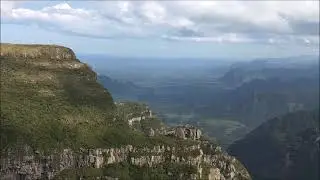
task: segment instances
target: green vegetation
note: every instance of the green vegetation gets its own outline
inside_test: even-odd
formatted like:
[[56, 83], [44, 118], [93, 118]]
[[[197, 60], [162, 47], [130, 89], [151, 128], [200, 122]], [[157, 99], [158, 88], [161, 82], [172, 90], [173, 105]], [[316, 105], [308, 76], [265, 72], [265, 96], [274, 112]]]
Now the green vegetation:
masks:
[[197, 122], [193, 122], [194, 124], [196, 123], [203, 131], [207, 133], [209, 137], [214, 137], [218, 139], [219, 139], [219, 144], [224, 148], [228, 147], [232, 142], [242, 137], [247, 133], [248, 133], [249, 128], [245, 125], [237, 121], [222, 119], [209, 118], [203, 119], [199, 118], [201, 119]]
[[[237, 141], [229, 147], [229, 152], [240, 160], [247, 167], [254, 179], [279, 179], [285, 177], [284, 179], [307, 179], [314, 180], [319, 179], [318, 172], [319, 167], [317, 161], [319, 158], [319, 149], [315, 141], [317, 137], [320, 137], [319, 128], [319, 109], [311, 111], [299, 111], [287, 114], [278, 118], [274, 118], [269, 120], [248, 134], [245, 138]], [[285, 165], [290, 162], [290, 166]]]
[[[96, 74], [85, 64], [79, 68], [71, 68], [58, 66], [65, 62], [56, 62], [49, 59], [44, 54], [44, 58], [26, 59], [19, 57], [1, 57], [1, 131], [2, 149], [15, 146], [18, 141], [23, 144], [28, 144], [35, 149], [48, 150], [59, 147], [70, 147], [74, 148], [85, 147], [114, 146], [118, 146], [124, 144], [144, 144], [148, 142], [142, 133], [131, 131], [124, 120], [117, 115], [111, 95], [100, 85], [96, 81]], [[25, 51], [30, 50], [30, 46], [25, 46], [1, 45], [2, 53], [16, 53], [16, 51]], [[136, 104], [130, 103], [125, 106], [126, 110], [133, 112], [141, 112], [144, 106]], [[31, 49], [32, 52], [37, 51], [38, 46], [34, 45]], [[71, 63], [80, 63], [75, 58]], [[45, 52], [46, 48], [39, 50]]]
[[[125, 178], [121, 178], [119, 179], [138, 180], [160, 179], [162, 180], [179, 179], [183, 179], [188, 177], [188, 175], [197, 173], [196, 172], [196, 168], [195, 167], [183, 164], [171, 163], [164, 163], [157, 165], [153, 167], [142, 166], [142, 167], [135, 166], [122, 163], [123, 164], [109, 166], [104, 169], [105, 174], [110, 176], [117, 177], [117, 175], [120, 175]], [[182, 173], [185, 176], [178, 176]]]
[[[127, 120], [133, 117], [140, 116], [147, 110], [146, 105], [128, 102], [115, 105], [110, 93], [99, 84], [95, 73], [85, 64], [76, 59], [73, 52], [69, 49], [55, 46], [27, 45], [13, 45], [1, 44], [1, 92], [0, 96], [1, 100], [0, 118], [1, 122], [0, 132], [1, 148], [1, 153], [13, 152], [21, 149], [28, 145], [32, 151], [38, 151], [41, 157], [45, 155], [59, 154], [61, 149], [71, 148], [75, 154], [81, 149], [87, 149], [118, 147], [129, 145], [142, 149], [146, 147], [152, 148], [157, 145], [176, 147], [178, 156], [197, 156], [201, 153], [197, 150], [191, 151], [185, 148], [200, 142], [189, 140], [182, 140], [158, 134], [151, 137], [146, 136], [146, 130], [150, 128], [159, 129], [165, 125], [156, 118], [148, 118], [141, 121], [140, 127], [142, 131], [129, 127]], [[63, 170], [55, 179], [78, 179], [83, 176], [87, 179], [95, 179], [99, 177], [118, 177], [122, 179], [185, 179], [196, 172], [197, 168], [181, 163], [164, 162], [153, 167], [143, 167], [133, 166], [127, 161], [106, 166], [100, 169], [87, 167]], [[170, 151], [163, 156], [170, 156]], [[36, 155], [30, 151], [30, 155]], [[39, 163], [43, 165], [44, 161]]]
[[41, 59], [27, 60], [19, 58], [1, 57], [1, 120], [2, 124], [1, 128], [3, 144], [2, 149], [16, 143], [18, 139], [31, 145], [32, 147], [44, 149], [68, 145], [70, 146], [94, 144], [95, 135], [93, 129], [109, 128], [113, 115], [113, 111], [114, 107], [112, 97], [108, 92], [95, 82], [95, 74], [86, 66], [81, 67], [81, 69], [53, 68], [49, 65], [45, 66], [38, 65], [41, 63], [47, 62], [55, 64], [46, 59]]
[[131, 165], [127, 163], [120, 163], [116, 164], [112, 164], [100, 169], [88, 168], [81, 168], [76, 170], [72, 169], [68, 169], [61, 172], [55, 179], [60, 180], [68, 178], [68, 179], [73, 180], [79, 179], [80, 176], [86, 179], [96, 179], [96, 177], [117, 177], [121, 180], [148, 180], [152, 179], [157, 180], [162, 180], [183, 179], [188, 178], [188, 175], [192, 174], [196, 174], [196, 168], [185, 164], [169, 163], [164, 163], [157, 165], [153, 167], [143, 166], [142, 167]]
[[[120, 116], [120, 112], [128, 114], [140, 113], [145, 110], [146, 105], [142, 104], [126, 102], [120, 109], [115, 107], [111, 96], [106, 89], [96, 82], [96, 75], [87, 65], [83, 64], [78, 68], [73, 68], [61, 66], [64, 62], [57, 62], [46, 57], [33, 59], [29, 58], [15, 57], [9, 56], [1, 56], [1, 135], [1, 150], [16, 146], [18, 144], [27, 144], [35, 149], [49, 151], [52, 149], [67, 147], [77, 149], [80, 147], [116, 147], [129, 144], [140, 146], [152, 146], [158, 144], [174, 145], [179, 141], [168, 137], [160, 136], [149, 138], [141, 132], [131, 130], [128, 126], [125, 118]], [[25, 47], [27, 51], [30, 46], [8, 46], [1, 44], [2, 53], [15, 52]], [[142, 127], [157, 127], [161, 125], [160, 121], [151, 118], [150, 121], [142, 121]], [[75, 58], [71, 63], [80, 63]], [[39, 46], [33, 45], [31, 49], [35, 51], [33, 48]], [[45, 47], [40, 50], [44, 53]]]
[[152, 128], [157, 129], [164, 126], [164, 125], [160, 120], [155, 117], [151, 117], [153, 118], [148, 118], [144, 120], [140, 120], [142, 121], [140, 122], [143, 129], [148, 128]]
[[[17, 144], [18, 140], [31, 146], [36, 149], [48, 150], [59, 147], [70, 147], [74, 148], [85, 147], [117, 146], [131, 144], [140, 146], [153, 145], [159, 143], [170, 144], [174, 144], [174, 141], [166, 137], [159, 137], [149, 138], [145, 137], [143, 133], [131, 131], [124, 119], [114, 115], [115, 109], [112, 98], [108, 92], [95, 81], [95, 74], [86, 66], [81, 69], [50, 68], [50, 67], [34, 65], [34, 63], [49, 61], [45, 59], [24, 60], [17, 58], [13, 58], [1, 57], [1, 135], [2, 145], [1, 149], [5, 149]], [[123, 106], [128, 113], [140, 112], [145, 109], [145, 105], [140, 105], [136, 103], [127, 103]], [[143, 126], [157, 126], [157, 121], [151, 119], [150, 122], [144, 121]], [[113, 117], [117, 117], [115, 122]]]
[[83, 177], [86, 179], [91, 180], [95, 180], [97, 176], [98, 177], [102, 177], [104, 176], [103, 171], [103, 169], [93, 168], [80, 168], [76, 169], [66, 169], [62, 171], [56, 176], [55, 175], [54, 180], [66, 180], [64, 179], [73, 180], [77, 180], [81, 177]]
[[146, 109], [146, 105], [141, 103], [131, 102], [125, 101], [127, 102], [122, 102], [117, 104], [117, 114], [118, 118], [122, 119], [127, 120], [133, 117], [140, 117], [142, 112], [144, 112]]

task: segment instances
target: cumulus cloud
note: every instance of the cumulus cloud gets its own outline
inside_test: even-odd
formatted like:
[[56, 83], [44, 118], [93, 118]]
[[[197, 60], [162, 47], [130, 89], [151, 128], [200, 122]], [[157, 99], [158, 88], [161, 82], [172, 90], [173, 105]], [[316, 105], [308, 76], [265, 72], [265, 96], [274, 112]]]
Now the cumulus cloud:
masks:
[[96, 38], [162, 38], [167, 40], [209, 42], [230, 43], [249, 43], [253, 42], [274, 44], [281, 43], [295, 43], [307, 45], [319, 45], [319, 1], [205, 1], [109, 1], [91, 2], [91, 8], [84, 7], [78, 8], [72, 7], [71, 4], [58, 2], [54, 5], [37, 9], [24, 8], [13, 1], [1, 1], [1, 19], [3, 23], [35, 24], [40, 27], [74, 35]]

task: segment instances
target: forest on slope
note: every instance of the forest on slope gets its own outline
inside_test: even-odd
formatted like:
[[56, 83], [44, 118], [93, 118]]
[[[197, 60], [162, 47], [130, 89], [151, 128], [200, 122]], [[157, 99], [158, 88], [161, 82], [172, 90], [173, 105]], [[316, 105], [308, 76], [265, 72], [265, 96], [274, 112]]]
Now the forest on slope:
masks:
[[283, 179], [298, 180], [302, 179], [315, 180], [319, 179], [319, 159], [320, 147], [319, 140], [320, 136], [319, 125], [319, 108], [312, 111], [298, 111], [268, 120], [247, 135], [242, 139], [235, 142], [229, 147], [228, 152], [240, 159], [249, 170], [253, 178], [258, 180], [273, 179]]

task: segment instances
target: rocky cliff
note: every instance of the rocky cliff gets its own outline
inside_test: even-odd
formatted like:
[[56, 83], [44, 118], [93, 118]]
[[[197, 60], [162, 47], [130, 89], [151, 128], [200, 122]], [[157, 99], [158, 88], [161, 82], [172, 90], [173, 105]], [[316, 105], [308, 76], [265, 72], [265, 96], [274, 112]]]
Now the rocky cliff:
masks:
[[[107, 168], [109, 165], [126, 162], [130, 165], [140, 167], [157, 167], [172, 163], [173, 164], [185, 165], [187, 167], [193, 168], [193, 171], [183, 171], [179, 172], [180, 179], [207, 179], [211, 180], [230, 179], [250, 179], [246, 169], [234, 158], [222, 152], [220, 147], [203, 143], [205, 144], [199, 144], [180, 147], [173, 147], [161, 145], [154, 146], [153, 148], [138, 148], [131, 145], [124, 146], [117, 148], [82, 149], [76, 152], [70, 149], [65, 149], [60, 152], [55, 152], [50, 155], [44, 155], [38, 152], [33, 151], [30, 147], [26, 146], [23, 151], [17, 152], [12, 151], [4, 156], [6, 158], [1, 158], [1, 179], [10, 179], [15, 178], [30, 179], [52, 179], [56, 177], [65, 178], [62, 171], [67, 171], [72, 169], [87, 168], [96, 168], [100, 169]], [[176, 172], [168, 170], [167, 173], [173, 177], [177, 176]], [[113, 177], [108, 174], [101, 173], [99, 177]], [[77, 175], [82, 178], [87, 178], [84, 174]]]
[[[157, 119], [153, 117], [151, 111], [146, 108], [139, 110], [139, 106], [129, 106], [130, 112], [121, 111], [116, 107], [110, 94], [96, 80], [96, 75], [87, 65], [80, 62], [69, 48], [57, 46], [1, 44], [1, 156], [0, 179], [120, 179], [210, 179], [214, 180], [231, 179], [250, 179], [250, 175], [239, 161], [223, 152], [219, 146], [201, 140], [201, 133], [196, 127], [178, 127], [171, 129], [164, 129]], [[129, 121], [136, 116], [142, 118], [137, 121]], [[146, 133], [140, 129], [149, 129], [151, 133]], [[133, 125], [138, 124], [138, 128]]]

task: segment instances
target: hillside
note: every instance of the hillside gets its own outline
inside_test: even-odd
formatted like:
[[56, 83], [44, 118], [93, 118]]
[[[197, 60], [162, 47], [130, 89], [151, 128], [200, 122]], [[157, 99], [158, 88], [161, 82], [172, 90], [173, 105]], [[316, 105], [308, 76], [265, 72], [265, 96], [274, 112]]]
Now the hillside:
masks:
[[319, 109], [312, 111], [299, 111], [287, 114], [281, 117], [268, 120], [250, 133], [244, 138], [236, 142], [229, 147], [229, 153], [240, 159], [248, 169], [254, 179], [261, 180], [281, 179], [300, 180], [302, 179], [315, 180], [319, 179], [319, 147], [316, 141], [316, 139], [320, 137], [319, 128]]
[[254, 127], [261, 124], [265, 120], [290, 112], [298, 110], [309, 110], [318, 106], [319, 92], [319, 78], [315, 76], [312, 78], [295, 78], [288, 80], [282, 80], [277, 78], [261, 79], [255, 79], [243, 84], [238, 88], [223, 91], [216, 94], [216, 97], [212, 97], [212, 101], [207, 108], [199, 109], [199, 113], [206, 114], [223, 118], [228, 118], [235, 119], [249, 126]]
[[276, 78], [268, 79], [255, 79], [245, 83], [238, 87], [233, 89], [229, 89], [218, 92], [214, 92], [207, 96], [208, 103], [203, 105], [203, 107], [195, 108], [194, 112], [204, 117], [202, 118], [194, 118], [190, 123], [195, 124], [204, 129], [211, 136], [216, 137], [220, 144], [226, 147], [236, 140], [237, 140], [267, 120], [291, 112], [299, 110], [310, 110], [316, 108], [319, 104], [319, 77], [314, 77], [312, 78], [295, 78], [288, 80], [281, 80]]
[[97, 75], [85, 64], [79, 61], [71, 49], [53, 45], [25, 45], [1, 44], [1, 158], [0, 179], [7, 179], [105, 179], [206, 179], [250, 179], [250, 176], [240, 162], [221, 150], [219, 146], [202, 139], [201, 134], [195, 127], [188, 127], [166, 128], [156, 116], [155, 118], [147, 107], [133, 103], [115, 103], [110, 93], [97, 82]]
[[1, 149], [5, 149], [18, 141], [26, 142], [35, 148], [48, 149], [61, 145], [78, 146], [86, 145], [84, 146], [94, 145], [95, 142], [89, 139], [97, 135], [91, 132], [94, 129], [102, 131], [101, 127], [106, 127], [110, 125], [112, 119], [114, 106], [112, 97], [102, 86], [96, 83], [96, 74], [86, 65], [77, 60], [71, 49], [57, 46], [25, 45], [21, 45], [1, 44], [1, 105], [2, 133], [3, 142]]

